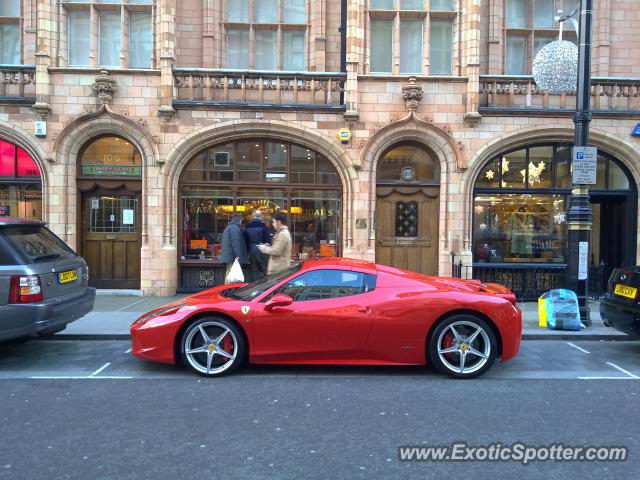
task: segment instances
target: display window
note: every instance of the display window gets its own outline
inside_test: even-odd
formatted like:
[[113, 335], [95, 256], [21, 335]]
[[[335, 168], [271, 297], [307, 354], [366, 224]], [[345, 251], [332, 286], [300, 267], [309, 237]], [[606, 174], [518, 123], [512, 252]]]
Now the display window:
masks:
[[42, 219], [42, 191], [40, 171], [37, 165], [28, 153], [10, 142], [0, 140], [0, 217], [7, 216], [38, 220]]

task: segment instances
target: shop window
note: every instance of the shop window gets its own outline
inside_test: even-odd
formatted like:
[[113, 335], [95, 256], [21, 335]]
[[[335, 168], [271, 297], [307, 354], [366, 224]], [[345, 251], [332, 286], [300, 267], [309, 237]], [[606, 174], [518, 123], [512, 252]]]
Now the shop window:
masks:
[[3, 48], [0, 48], [0, 64], [21, 64], [21, 25], [20, 0], [3, 0], [0, 4], [0, 44]]
[[227, 67], [234, 69], [305, 71], [305, 40], [307, 25], [306, 0], [235, 0], [227, 2], [227, 16], [225, 26], [227, 62]]
[[133, 144], [122, 138], [118, 137], [102, 137], [90, 143], [80, 155], [80, 175], [91, 176], [116, 176], [139, 177], [142, 175], [142, 161], [140, 153]]
[[432, 184], [439, 184], [440, 176], [439, 165], [434, 155], [423, 147], [411, 144], [395, 146], [386, 153], [378, 163], [377, 172], [377, 184], [389, 183]]
[[0, 217], [8, 216], [40, 220], [42, 216], [42, 191], [39, 168], [29, 154], [12, 143], [0, 140]]
[[339, 226], [340, 202], [340, 195], [339, 191], [327, 190], [312, 191], [306, 190], [293, 190], [291, 197], [291, 202], [289, 227], [291, 232], [294, 254], [302, 254], [302, 258], [312, 258], [320, 256], [335, 256], [337, 252], [337, 233]]
[[[73, 66], [94, 66], [138, 68], [152, 68], [152, 0], [136, 0], [130, 1], [110, 0], [96, 2], [82, 1], [66, 2], [65, 7], [68, 23], [68, 65]], [[92, 37], [96, 39], [98, 47], [98, 61], [90, 59], [90, 48]], [[92, 13], [98, 19], [94, 26], [91, 21]], [[103, 2], [110, 5], [101, 5]], [[92, 60], [97, 65], [92, 65]]]
[[[369, 72], [374, 73], [399, 74], [410, 74], [451, 75], [454, 39], [453, 26], [457, 16], [450, 1], [431, 2], [430, 10], [425, 9], [426, 2], [419, 0], [379, 0], [370, 2], [369, 12], [370, 22], [370, 63]], [[424, 61], [424, 49], [428, 47], [429, 71], [425, 72]], [[429, 33], [428, 44], [424, 39], [423, 32], [428, 29]], [[398, 44], [393, 41], [396, 35], [400, 38]]]

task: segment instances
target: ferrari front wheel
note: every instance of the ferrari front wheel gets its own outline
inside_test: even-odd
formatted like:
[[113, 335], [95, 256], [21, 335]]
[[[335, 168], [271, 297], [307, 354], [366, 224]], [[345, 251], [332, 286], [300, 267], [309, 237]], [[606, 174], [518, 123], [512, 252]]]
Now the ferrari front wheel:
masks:
[[194, 372], [204, 376], [221, 376], [230, 373], [237, 368], [244, 358], [246, 346], [244, 337], [237, 326], [232, 322], [223, 318], [201, 318], [190, 325], [184, 332], [181, 339], [181, 355], [184, 364]]
[[438, 371], [456, 378], [474, 378], [486, 372], [492, 366], [497, 354], [497, 343], [495, 335], [490, 326], [483, 320], [471, 315], [456, 315], [442, 321], [437, 325], [430, 338], [428, 346], [429, 359]]

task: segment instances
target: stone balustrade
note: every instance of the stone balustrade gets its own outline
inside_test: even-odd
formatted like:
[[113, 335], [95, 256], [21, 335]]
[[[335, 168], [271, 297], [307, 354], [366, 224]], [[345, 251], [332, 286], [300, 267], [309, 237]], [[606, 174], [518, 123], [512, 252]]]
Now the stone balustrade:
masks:
[[35, 80], [36, 68], [32, 65], [0, 65], [0, 103], [24, 104], [31, 105], [35, 102]]

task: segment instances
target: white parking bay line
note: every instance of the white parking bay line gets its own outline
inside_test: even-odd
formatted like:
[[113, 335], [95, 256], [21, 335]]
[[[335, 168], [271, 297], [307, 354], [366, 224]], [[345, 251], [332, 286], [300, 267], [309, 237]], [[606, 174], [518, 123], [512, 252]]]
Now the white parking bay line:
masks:
[[101, 367], [89, 376], [91, 376], [91, 377], [95, 376], [105, 369], [112, 364], [109, 362], [107, 362]]
[[31, 376], [27, 378], [34, 379], [132, 379], [135, 377], [123, 376], [102, 376], [98, 377], [90, 376]]
[[117, 311], [117, 312], [133, 306], [145, 300], [146, 299], [141, 299], [131, 304], [121, 308], [115, 311]]
[[635, 379], [639, 379], [640, 377], [637, 376], [619, 366], [615, 364], [610, 362], [605, 362], [609, 365], [624, 373], [628, 375], [632, 378]]
[[125, 350], [125, 354], [127, 354], [131, 353], [131, 348], [129, 348], [126, 352]]
[[568, 345], [583, 352], [584, 353], [590, 354], [590, 352], [585, 349], [582, 348], [570, 342], [566, 342]]
[[588, 376], [586, 377], [578, 377], [578, 379], [585, 380], [630, 380], [637, 379], [637, 376], [636, 378], [630, 377], [619, 377], [599, 376], [594, 376], [590, 377]]

